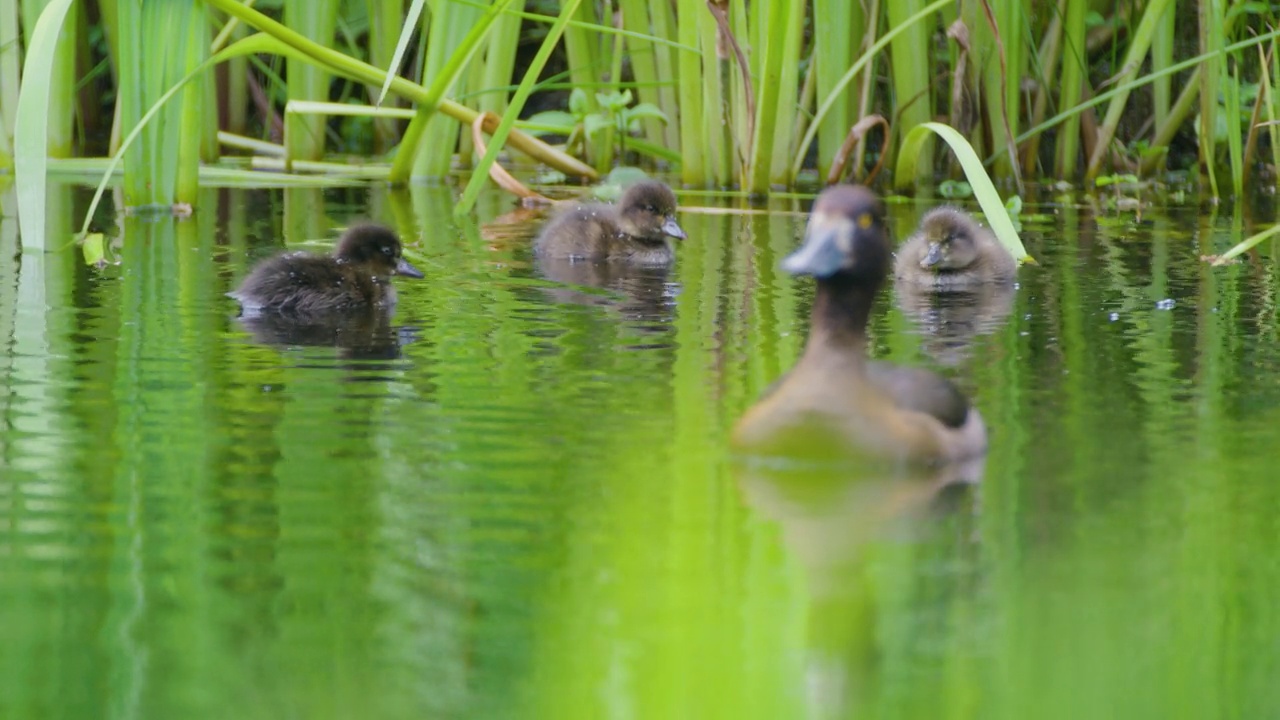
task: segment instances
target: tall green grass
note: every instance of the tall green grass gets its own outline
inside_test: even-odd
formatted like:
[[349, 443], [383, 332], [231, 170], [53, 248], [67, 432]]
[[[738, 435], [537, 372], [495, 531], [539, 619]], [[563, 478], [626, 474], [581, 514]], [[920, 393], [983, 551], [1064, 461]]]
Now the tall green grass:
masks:
[[[940, 116], [951, 116], [996, 183], [1018, 180], [1019, 174], [1089, 182], [1106, 173], [1155, 170], [1195, 155], [1210, 192], [1240, 194], [1257, 157], [1280, 158], [1274, 125], [1259, 126], [1277, 114], [1272, 94], [1278, 59], [1266, 52], [1279, 13], [1262, 4], [1204, 0], [1190, 16], [1170, 0], [1131, 5], [1070, 0], [965, 0], [871, 0], [859, 3], [722, 0], [674, 0], [670, 4], [623, 0], [579, 4], [545, 58], [560, 75], [532, 77], [516, 56], [561, 19], [526, 11], [524, 0], [367, 0], [359, 14], [336, 0], [252, 7], [241, 0], [175, 0], [163, 3], [100, 2], [101, 33], [82, 32], [69, 20], [51, 48], [41, 48], [34, 27], [48, 0], [0, 0], [0, 172], [12, 162], [25, 180], [45, 171], [14, 140], [22, 97], [31, 94], [44, 157], [61, 157], [128, 136], [161, 97], [171, 97], [125, 153], [124, 202], [134, 206], [194, 203], [202, 166], [256, 167], [294, 173], [339, 173], [335, 152], [362, 154], [363, 174], [399, 183], [471, 170], [470, 125], [481, 111], [494, 113], [485, 130], [510, 129], [509, 141], [490, 144], [494, 154], [510, 150], [576, 178], [594, 178], [617, 164], [655, 164], [694, 187], [737, 187], [757, 195], [811, 181], [810, 167], [824, 177], [851, 129], [870, 114], [887, 117], [893, 132], [886, 141], [859, 139], [851, 160], [855, 179], [877, 161], [908, 175], [908, 186], [927, 185], [952, 170], [952, 159], [917, 144], [913, 168], [899, 162], [904, 137]], [[522, 132], [516, 93], [551, 103], [574, 87], [584, 102], [575, 121], [591, 127], [575, 158]], [[269, 53], [243, 54], [218, 79], [202, 74], [176, 94], [168, 92], [228, 41], [263, 31], [276, 41]], [[634, 125], [606, 120], [620, 111], [607, 103], [625, 90], [647, 106]], [[373, 110], [384, 83], [415, 112], [410, 122]], [[45, 75], [33, 74], [16, 90], [21, 55], [49, 57]], [[75, 56], [107, 58], [94, 76], [76, 76]], [[117, 98], [78, 116], [76, 102], [101, 97]], [[321, 101], [364, 108], [350, 113], [322, 111]], [[271, 142], [283, 116], [283, 164]], [[218, 159], [218, 140], [247, 159]], [[430, 5], [419, 21], [408, 19], [414, 6]], [[77, 95], [77, 83], [99, 90]]]

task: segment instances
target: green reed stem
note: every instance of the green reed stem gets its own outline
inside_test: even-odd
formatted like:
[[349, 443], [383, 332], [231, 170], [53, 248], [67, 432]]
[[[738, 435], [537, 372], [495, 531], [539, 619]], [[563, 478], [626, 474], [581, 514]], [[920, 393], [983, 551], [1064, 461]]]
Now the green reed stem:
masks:
[[[856, 52], [856, 42], [863, 38], [865, 30], [865, 16], [860, 4], [843, 0], [813, 0], [813, 16], [825, 19], [813, 24], [813, 49], [811, 62], [814, 68], [817, 98], [831, 96], [842, 74], [853, 62]], [[817, 130], [818, 150], [818, 169], [821, 177], [826, 177], [833, 158], [856, 120], [852, 95], [840, 95]], [[890, 2], [890, 25], [900, 19], [895, 13], [899, 8], [912, 4], [917, 0], [906, 2]], [[916, 63], [927, 72], [928, 63]], [[922, 46], [915, 48], [918, 53]]]
[[[240, 43], [254, 42], [271, 48], [270, 52], [287, 56], [310, 57], [312, 61], [324, 64], [330, 71], [362, 83], [381, 83], [388, 75], [380, 69], [313, 42], [266, 16], [233, 0], [204, 0], [210, 5], [239, 18], [277, 41], [273, 43], [264, 43], [262, 38], [248, 38]], [[595, 179], [597, 175], [594, 169], [537, 139], [517, 131], [512, 131], [509, 145], [535, 159], [570, 175]], [[424, 87], [400, 77], [394, 77], [390, 86], [392, 91], [414, 102], [422, 103], [431, 101], [432, 94]], [[478, 117], [478, 112], [447, 99], [440, 99], [439, 107], [440, 112], [468, 125]]]
[[[660, 76], [658, 68], [658, 52], [652, 40], [631, 37], [626, 39], [626, 45], [634, 77], [639, 85], [638, 92], [639, 101], [650, 103], [667, 112], [668, 108], [663, 105], [662, 91], [658, 86]], [[650, 21], [648, 3], [643, 0], [619, 0], [624, 28], [640, 35], [646, 34]], [[646, 118], [642, 122], [645, 138], [653, 142], [663, 142], [665, 138], [664, 122], [657, 118]], [[675, 115], [668, 114], [669, 119]]]
[[18, 42], [19, 12], [18, 0], [0, 0], [0, 169], [12, 168], [13, 137], [15, 129], [19, 89], [19, 70], [21, 62], [20, 46]]
[[[1062, 59], [1059, 107], [1072, 108], [1080, 102], [1084, 79], [1088, 71], [1088, 63], [1086, 43], [1086, 18], [1089, 4], [1083, 0], [1067, 0]], [[1055, 152], [1055, 173], [1062, 179], [1075, 177], [1079, 152], [1080, 130], [1080, 115], [1073, 115], [1066, 119], [1057, 136]]]
[[[369, 61], [374, 66], [387, 69], [388, 74], [398, 74], [402, 59], [402, 51], [400, 45], [402, 30], [406, 30], [404, 0], [367, 0], [369, 23]], [[390, 118], [377, 118], [374, 122], [374, 150], [381, 154], [394, 145], [399, 138], [398, 123]], [[379, 105], [386, 101], [382, 96], [382, 88], [370, 85], [366, 88], [371, 98], [379, 98]]]
[[[458, 81], [472, 57], [482, 46], [487, 34], [512, 0], [498, 0], [483, 16], [469, 24], [468, 32], [453, 46], [451, 53], [438, 68], [428, 89], [426, 100], [419, 105], [417, 114], [406, 130], [393, 162], [390, 181], [395, 184], [404, 183], [412, 174], [429, 177], [442, 177], [448, 172], [457, 131], [456, 125], [436, 113], [445, 96]], [[443, 26], [439, 23], [457, 24], [462, 22], [461, 18], [451, 15], [446, 18], [437, 17], [433, 19], [435, 30]], [[433, 140], [442, 144], [438, 146], [432, 144]]]
[[[1160, 17], [1152, 43], [1151, 54], [1151, 70], [1155, 73], [1173, 64], [1176, 26], [1176, 2], [1175, 5], [1167, 7]], [[1163, 76], [1153, 83], [1153, 113], [1156, 126], [1163, 125], [1168, 118], [1171, 107], [1172, 98], [1171, 77]]]
[[[49, 82], [51, 83], [46, 121], [48, 125], [47, 136], [47, 152], [50, 157], [71, 157], [74, 145], [75, 98], [75, 58], [78, 32], [76, 22], [64, 22], [58, 38]], [[22, 5], [23, 26], [26, 36], [30, 37], [41, 13], [48, 6], [54, 4], [54, 0], [26, 0]]]
[[857, 74], [870, 60], [895, 38], [914, 24], [922, 21], [930, 15], [941, 10], [951, 4], [955, 0], [936, 0], [918, 12], [912, 15], [901, 24], [894, 26], [861, 55], [857, 59], [825, 96], [803, 138], [797, 147], [790, 174], [794, 179], [799, 173], [808, 149], [824, 119], [836, 103], [841, 100], [841, 94]]
[[455, 217], [469, 214], [487, 179], [489, 169], [495, 161], [512, 130], [513, 126], [545, 65], [581, 0], [562, 0], [560, 20], [553, 24], [534, 58], [525, 72], [524, 78], [511, 100], [509, 108], [491, 137], [484, 156], [474, 170], [461, 198], [455, 208]]
[[677, 0], [678, 38], [680, 44], [695, 49], [680, 51], [678, 58], [680, 146], [683, 154], [682, 179], [685, 185], [704, 186], [708, 184], [712, 176], [702, 138], [709, 114], [703, 104], [702, 85], [703, 77], [703, 55], [696, 49], [700, 46], [699, 25], [704, 22], [714, 22], [709, 15], [702, 0]]
[[[316, 42], [327, 45], [333, 42], [338, 10], [338, 0], [284, 0], [284, 23], [296, 32]], [[324, 117], [291, 115], [285, 118], [285, 145], [288, 159], [320, 160], [324, 155], [325, 123]], [[286, 62], [287, 84], [287, 96], [289, 100], [329, 100], [330, 75], [323, 68], [304, 61], [291, 60]]]
[[[896, 120], [893, 124], [899, 145], [906, 131], [918, 125], [931, 121], [933, 116], [933, 104], [930, 92], [932, 63], [920, 61], [922, 52], [926, 52], [930, 45], [931, 28], [923, 22], [906, 25], [906, 29], [890, 44], [894, 102], [893, 106], [899, 110]], [[906, 24], [910, 17], [920, 12], [924, 8], [925, 0], [892, 0], [885, 5], [889, 27]], [[932, 146], [925, 144], [917, 161], [925, 167], [932, 168]], [[821, 137], [818, 144], [821, 151], [822, 146]]]
[[[1201, 67], [1199, 147], [1200, 165], [1208, 172], [1212, 197], [1219, 197], [1216, 163], [1216, 135], [1218, 104], [1218, 89], [1222, 72], [1225, 65], [1225, 57], [1218, 56]], [[1222, 0], [1201, 0], [1197, 5], [1198, 11], [1200, 48], [1203, 54], [1214, 53], [1222, 47], [1225, 37], [1222, 20]]]

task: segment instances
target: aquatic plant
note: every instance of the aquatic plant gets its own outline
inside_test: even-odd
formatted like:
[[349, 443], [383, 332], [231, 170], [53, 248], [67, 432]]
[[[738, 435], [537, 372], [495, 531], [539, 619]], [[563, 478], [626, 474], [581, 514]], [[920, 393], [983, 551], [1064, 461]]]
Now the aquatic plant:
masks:
[[[64, 0], [0, 0], [0, 171], [14, 165], [29, 214], [37, 214], [44, 174], [72, 167], [60, 158], [123, 154], [123, 195], [126, 206], [185, 207], [213, 176], [247, 183], [251, 170], [380, 178], [395, 183], [442, 177], [485, 161], [474, 157], [470, 125], [485, 111], [482, 130], [511, 137], [491, 139], [486, 156], [513, 151], [574, 177], [593, 178], [617, 163], [641, 159], [675, 171], [687, 187], [738, 187], [757, 194], [811, 182], [810, 167], [824, 177], [839, 156], [858, 180], [876, 163], [907, 172], [898, 187], [916, 187], [959, 172], [951, 156], [917, 143], [910, 168], [898, 156], [917, 127], [943, 119], [973, 149], [996, 185], [1049, 176], [1086, 183], [1115, 171], [1149, 176], [1164, 167], [1202, 170], [1211, 194], [1238, 193], [1262, 160], [1280, 166], [1275, 96], [1277, 11], [1264, 4], [1205, 0], [1196, 15], [1178, 15], [1172, 0], [1102, 3], [1079, 0], [877, 0], [865, 3], [720, 0], [624, 1], [559, 5], [555, 16], [538, 11], [545, 3], [508, 0], [441, 0], [426, 11], [423, 0], [371, 0], [361, 3], [287, 1], [268, 9], [237, 0], [77, 4]], [[841, 153], [852, 126], [879, 114], [892, 132], [859, 136]], [[568, 135], [569, 147], [553, 148], [521, 128]], [[127, 148], [122, 141], [140, 126], [143, 130]]]

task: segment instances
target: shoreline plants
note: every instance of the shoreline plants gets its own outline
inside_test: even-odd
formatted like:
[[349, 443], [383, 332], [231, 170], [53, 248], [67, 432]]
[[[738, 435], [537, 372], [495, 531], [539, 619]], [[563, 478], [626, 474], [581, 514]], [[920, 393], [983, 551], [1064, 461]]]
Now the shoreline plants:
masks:
[[[1270, 4], [1217, 0], [811, 0], [432, 0], [0, 0], [0, 176], [15, 174], [20, 207], [41, 208], [45, 176], [72, 169], [111, 177], [119, 165], [126, 207], [189, 206], [201, 183], [336, 177], [404, 183], [472, 172], [459, 210], [467, 212], [499, 151], [546, 166], [574, 180], [594, 180], [620, 163], [669, 172], [688, 188], [738, 188], [758, 195], [842, 173], [863, 181], [872, 167], [892, 168], [894, 185], [905, 190], [958, 172], [954, 158], [912, 132], [941, 125], [972, 149], [995, 184], [1015, 188], [1027, 179], [1091, 184], [1106, 174], [1178, 172], [1201, 178], [1212, 195], [1241, 194], [1248, 178], [1280, 168], [1280, 105], [1275, 101], [1277, 12]], [[491, 136], [482, 158], [471, 140], [473, 122]], [[42, 236], [41, 223], [22, 217], [24, 237]]]

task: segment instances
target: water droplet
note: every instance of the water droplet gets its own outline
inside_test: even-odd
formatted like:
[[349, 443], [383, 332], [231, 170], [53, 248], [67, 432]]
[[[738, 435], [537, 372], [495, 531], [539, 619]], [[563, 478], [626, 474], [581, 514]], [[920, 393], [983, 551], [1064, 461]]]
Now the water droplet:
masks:
[[1118, 321], [1119, 317], [1119, 313], [1115, 312], [1111, 312], [1109, 316], [1110, 321], [1113, 322]]
[[1175, 301], [1169, 297], [1165, 299], [1157, 302], [1155, 307], [1160, 310], [1172, 310], [1175, 306]]

